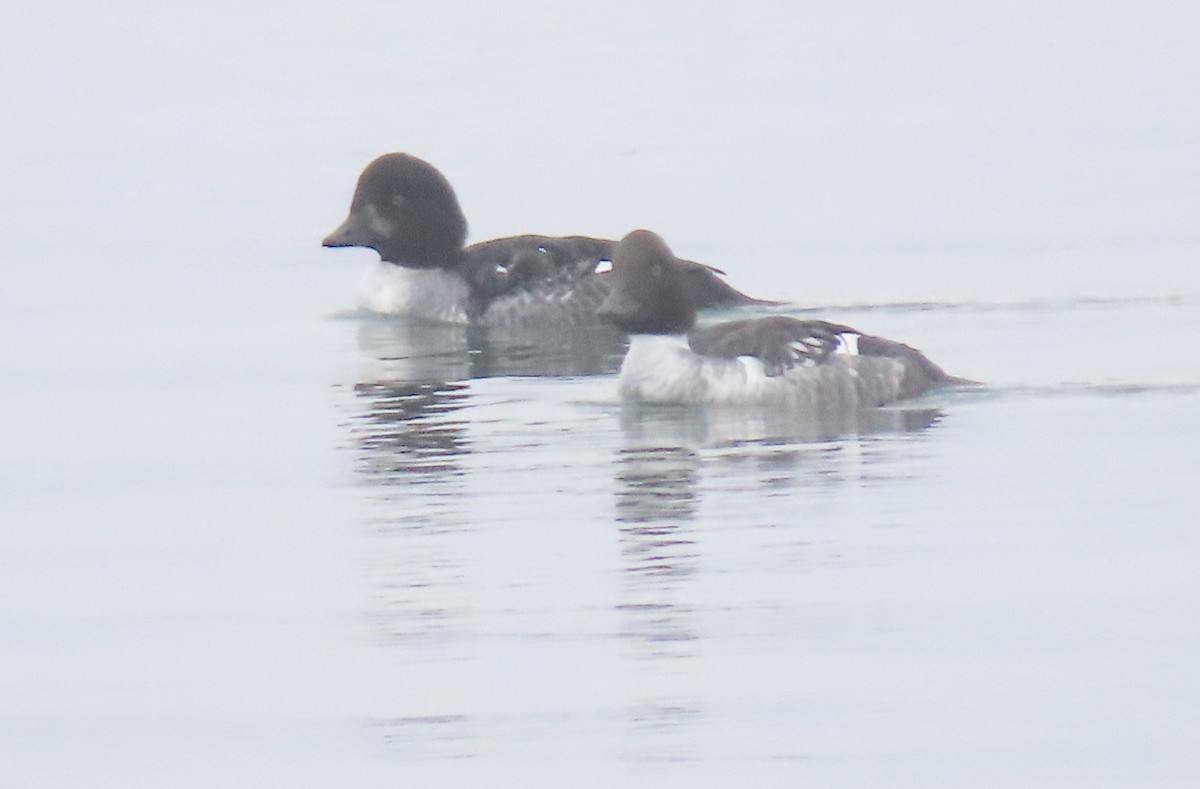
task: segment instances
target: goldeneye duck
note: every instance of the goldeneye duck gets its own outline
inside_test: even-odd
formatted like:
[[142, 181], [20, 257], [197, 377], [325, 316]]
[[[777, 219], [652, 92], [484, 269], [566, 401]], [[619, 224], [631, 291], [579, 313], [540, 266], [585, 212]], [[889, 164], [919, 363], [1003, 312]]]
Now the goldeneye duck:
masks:
[[871, 408], [918, 395], [936, 386], [966, 381], [953, 378], [915, 349], [895, 341], [864, 334], [848, 326], [825, 321], [776, 316], [723, 323], [693, 331], [697, 312], [684, 289], [685, 269], [660, 236], [641, 229], [624, 236], [613, 251], [614, 288], [597, 314], [631, 335], [630, 344], [619, 373], [619, 391], [623, 398], [642, 402], [725, 404], [781, 404], [819, 411]]
[[[596, 309], [610, 292], [612, 241], [584, 236], [553, 237], [526, 235], [497, 239], [466, 246], [467, 222], [449, 181], [431, 164], [405, 153], [389, 153], [370, 162], [359, 178], [347, 220], [322, 241], [323, 247], [364, 247], [376, 250], [382, 260], [360, 285], [359, 302], [363, 308], [386, 314], [411, 314], [434, 321], [486, 325], [519, 325], [596, 323]], [[751, 298], [720, 280], [715, 269], [685, 260], [680, 265], [683, 294], [697, 308], [773, 303]]]

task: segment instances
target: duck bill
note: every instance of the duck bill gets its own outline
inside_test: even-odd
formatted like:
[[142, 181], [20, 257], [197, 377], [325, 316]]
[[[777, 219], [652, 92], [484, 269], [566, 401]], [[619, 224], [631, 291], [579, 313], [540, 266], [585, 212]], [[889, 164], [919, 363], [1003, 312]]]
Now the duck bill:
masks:
[[353, 213], [339, 227], [322, 240], [322, 246], [327, 248], [340, 247], [372, 246], [370, 238], [357, 215]]

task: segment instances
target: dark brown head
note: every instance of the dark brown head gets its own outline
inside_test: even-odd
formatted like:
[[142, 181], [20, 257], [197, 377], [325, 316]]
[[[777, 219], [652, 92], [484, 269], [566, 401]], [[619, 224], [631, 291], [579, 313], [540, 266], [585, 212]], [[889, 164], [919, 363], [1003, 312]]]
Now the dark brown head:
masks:
[[452, 187], [438, 170], [423, 160], [404, 153], [390, 153], [379, 157], [368, 165], [359, 178], [348, 218], [321, 243], [326, 247], [358, 246], [376, 250], [384, 261], [417, 268], [450, 267], [456, 263], [465, 243], [467, 229], [466, 222]]
[[612, 262], [613, 289], [598, 311], [598, 316], [631, 334], [686, 334], [695, 323], [695, 309], [687, 287], [685, 267], [674, 255], [660, 236], [648, 230], [635, 230], [619, 241], [613, 249]]

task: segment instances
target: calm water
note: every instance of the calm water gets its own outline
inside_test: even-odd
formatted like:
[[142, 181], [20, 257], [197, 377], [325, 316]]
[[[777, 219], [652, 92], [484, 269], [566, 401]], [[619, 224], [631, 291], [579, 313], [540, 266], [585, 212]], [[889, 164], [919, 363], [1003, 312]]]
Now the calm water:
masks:
[[[20, 36], [0, 56], [7, 167], [0, 186], [8, 262], [0, 306], [0, 778], [3, 786], [1026, 786], [1192, 786], [1200, 772], [1200, 529], [1200, 358], [1189, 341], [1200, 333], [1200, 106], [1193, 6], [1090, 6], [1077, 12], [1019, 3], [992, 12], [860, 2], [820, 12], [773, 4], [686, 16], [609, 3], [604, 9], [456, 5], [414, 9], [379, 4], [70, 8], [13, 2], [0, 15]], [[744, 289], [919, 346], [950, 371], [986, 382], [832, 425], [754, 409], [631, 408], [614, 397], [622, 337], [602, 331], [511, 336], [356, 315], [350, 305], [370, 252], [320, 250], [319, 239], [343, 218], [357, 171], [376, 153], [400, 148], [432, 159], [457, 186], [476, 239], [528, 230], [619, 235], [636, 225], [658, 229], [681, 254], [723, 266]]]

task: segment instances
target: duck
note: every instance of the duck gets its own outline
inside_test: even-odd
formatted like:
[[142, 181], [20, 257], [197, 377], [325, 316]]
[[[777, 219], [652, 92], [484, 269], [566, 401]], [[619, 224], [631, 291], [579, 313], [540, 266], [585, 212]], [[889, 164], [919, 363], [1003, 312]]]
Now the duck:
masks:
[[598, 317], [631, 335], [618, 375], [618, 391], [623, 400], [647, 403], [786, 406], [818, 413], [871, 409], [918, 396], [940, 386], [970, 382], [947, 374], [918, 350], [897, 341], [870, 335], [840, 323], [775, 315], [724, 322], [696, 329], [696, 308], [686, 291], [686, 268], [657, 233], [645, 229], [632, 231], [618, 242], [613, 251], [613, 289], [598, 310]]
[[[358, 305], [371, 313], [412, 315], [433, 322], [487, 326], [579, 325], [597, 323], [597, 309], [611, 290], [611, 257], [614, 241], [586, 236], [519, 235], [466, 245], [467, 223], [455, 192], [446, 177], [431, 164], [409, 153], [387, 153], [370, 162], [358, 178], [347, 219], [321, 242], [324, 248], [361, 247], [375, 250], [381, 258], [376, 268], [366, 274], [359, 288]], [[697, 309], [776, 303], [747, 296], [724, 281], [721, 270], [690, 261], [679, 262], [683, 296]]]

